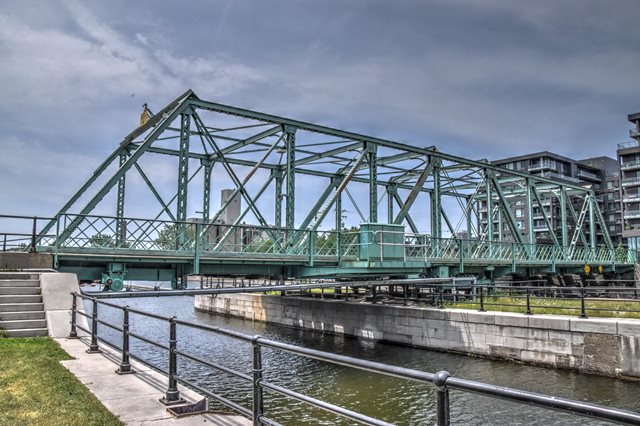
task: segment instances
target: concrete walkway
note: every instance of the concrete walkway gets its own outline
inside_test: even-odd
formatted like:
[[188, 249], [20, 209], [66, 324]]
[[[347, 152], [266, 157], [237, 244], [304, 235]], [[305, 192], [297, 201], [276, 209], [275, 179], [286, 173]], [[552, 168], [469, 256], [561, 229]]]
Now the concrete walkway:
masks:
[[[127, 425], [177, 425], [181, 426], [202, 425], [224, 426], [251, 425], [249, 420], [238, 415], [212, 414], [185, 417], [178, 419], [174, 418], [158, 400], [164, 396], [167, 384], [166, 377], [134, 361], [130, 361], [137, 374], [119, 375], [114, 372], [118, 368], [120, 355], [106, 346], [101, 347], [102, 354], [86, 354], [88, 346], [82, 339], [57, 338], [55, 339], [66, 352], [76, 359], [61, 361], [62, 365], [74, 374], [103, 404], [109, 410]], [[179, 388], [182, 397], [191, 403], [199, 401], [204, 397], [181, 386]]]

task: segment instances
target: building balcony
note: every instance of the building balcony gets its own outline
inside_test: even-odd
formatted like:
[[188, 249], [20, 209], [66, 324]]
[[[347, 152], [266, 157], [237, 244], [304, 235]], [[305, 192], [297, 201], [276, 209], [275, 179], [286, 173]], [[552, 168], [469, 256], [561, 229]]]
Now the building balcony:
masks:
[[550, 169], [555, 168], [556, 165], [547, 162], [543, 162], [543, 163], [535, 165], [531, 165], [526, 169], [530, 172], [533, 171], [537, 171]]
[[622, 179], [621, 184], [624, 187], [635, 186], [639, 186], [640, 184], [640, 177], [635, 177], [633, 178], [626, 178]]
[[537, 225], [533, 227], [534, 232], [548, 232], [548, 229], [546, 225]]
[[584, 170], [580, 170], [580, 168], [577, 172], [576, 176], [583, 179], [597, 182], [601, 182], [601, 178], [597, 175], [594, 173]]
[[640, 209], [636, 210], [625, 210], [623, 214], [624, 219], [640, 219]]
[[568, 182], [577, 183], [581, 183], [581, 180], [575, 177], [570, 176], [562, 174], [555, 172], [542, 172], [540, 176], [542, 177], [551, 179], [556, 180], [560, 180]]
[[636, 129], [630, 129], [629, 132], [630, 137], [636, 139], [636, 138], [640, 138], [640, 131]]
[[[631, 141], [627, 142], [618, 144], [618, 150], [624, 150], [636, 148], [640, 147], [640, 142], [638, 141]], [[630, 135], [631, 133], [632, 132], [637, 132], [634, 130], [630, 130]], [[634, 137], [636, 136], [631, 136]]]
[[621, 163], [621, 167], [620, 165], [621, 170], [633, 170], [640, 169], [640, 160], [635, 160], [637, 161], [630, 161]]
[[640, 193], [636, 194], [627, 194], [623, 196], [623, 202], [626, 203], [640, 202]]

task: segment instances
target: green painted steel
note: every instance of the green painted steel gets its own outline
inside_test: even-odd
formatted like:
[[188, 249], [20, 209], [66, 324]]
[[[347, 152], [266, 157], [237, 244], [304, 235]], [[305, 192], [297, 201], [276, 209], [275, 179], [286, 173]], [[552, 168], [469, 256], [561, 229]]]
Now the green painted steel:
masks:
[[[599, 264], [606, 268], [629, 267], [636, 261], [635, 252], [613, 250], [604, 221], [592, 191], [585, 188], [444, 153], [433, 147], [423, 148], [202, 100], [189, 90], [138, 129], [130, 133], [42, 231], [41, 236], [57, 229], [53, 237], [40, 237], [39, 249], [55, 253], [62, 268], [106, 268], [107, 263], [126, 263], [128, 271], [143, 271], [165, 277], [170, 268], [175, 286], [180, 286], [185, 274], [228, 270], [249, 271], [294, 277], [313, 272], [314, 276], [337, 274], [353, 276], [379, 273], [406, 274], [512, 273], [525, 269], [543, 271], [581, 268], [586, 264]], [[125, 192], [137, 179], [125, 179], [134, 169], [141, 177], [160, 213], [149, 218], [125, 218]], [[170, 200], [139, 163], [143, 155], [177, 159], [178, 190]], [[202, 172], [202, 221], [189, 221], [188, 195], [193, 191], [192, 180]], [[211, 211], [212, 182], [224, 181], [225, 177], [235, 185], [230, 197], [215, 211]], [[118, 189], [115, 217], [92, 214], [112, 188]], [[533, 205], [538, 205], [553, 244], [542, 244], [534, 232]], [[558, 236], [544, 208], [545, 201], [558, 198], [562, 215]], [[355, 226], [344, 218], [348, 211], [357, 212], [361, 220], [354, 230], [345, 230], [345, 223]], [[514, 211], [527, 209], [527, 240]], [[233, 199], [241, 199], [243, 204], [234, 217], [226, 215]], [[386, 222], [380, 217], [377, 206], [386, 197]], [[195, 171], [190, 171], [189, 160], [200, 162]], [[126, 211], [133, 211], [135, 200], [129, 198]], [[76, 206], [81, 198], [90, 200], [82, 207]], [[336, 217], [323, 222], [333, 209]], [[355, 184], [368, 189], [356, 193]], [[428, 196], [428, 203], [415, 201]], [[603, 246], [597, 246], [600, 233]], [[589, 227], [589, 242], [584, 228]]]

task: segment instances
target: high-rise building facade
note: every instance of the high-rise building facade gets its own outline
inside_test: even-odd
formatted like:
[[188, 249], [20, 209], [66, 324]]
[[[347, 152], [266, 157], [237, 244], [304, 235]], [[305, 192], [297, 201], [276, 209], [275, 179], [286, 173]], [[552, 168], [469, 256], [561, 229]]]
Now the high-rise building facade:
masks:
[[632, 141], [618, 145], [617, 154], [620, 172], [620, 187], [619, 191], [621, 200], [620, 204], [622, 213], [622, 235], [627, 241], [627, 245], [631, 248], [636, 249], [640, 249], [640, 113], [637, 113], [628, 115], [628, 119], [635, 127], [629, 130]]
[[[491, 162], [507, 169], [529, 173], [533, 175], [550, 179], [563, 183], [582, 186], [593, 190], [606, 223], [608, 232], [614, 245], [619, 244], [622, 240], [622, 230], [621, 223], [618, 162], [612, 158], [604, 156], [578, 160], [573, 159], [547, 151], [496, 160]], [[553, 228], [556, 235], [561, 235], [561, 207], [558, 198], [551, 195], [541, 195], [542, 207]], [[544, 219], [544, 215], [539, 205], [534, 205], [531, 210], [535, 240], [539, 242], [551, 241], [548, 228]], [[524, 236], [528, 238], [528, 227], [529, 219], [525, 196], [520, 199], [514, 199], [512, 203], [512, 212], [518, 226]], [[481, 226], [486, 226], [487, 218], [486, 209], [481, 203], [479, 207], [481, 214]], [[596, 231], [596, 242], [601, 245], [604, 241], [604, 234], [598, 225]], [[586, 237], [591, 238], [588, 234], [589, 230], [585, 229]], [[578, 211], [580, 206], [575, 206]], [[499, 219], [494, 218], [494, 222]]]

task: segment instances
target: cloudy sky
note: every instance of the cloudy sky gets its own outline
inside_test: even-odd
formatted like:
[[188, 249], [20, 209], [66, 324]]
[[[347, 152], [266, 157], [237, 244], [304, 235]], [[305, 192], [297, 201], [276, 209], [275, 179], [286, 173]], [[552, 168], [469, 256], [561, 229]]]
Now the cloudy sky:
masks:
[[142, 103], [149, 103], [155, 111], [190, 87], [202, 98], [388, 138], [420, 146], [436, 145], [442, 151], [474, 158], [496, 158], [544, 150], [574, 157], [615, 155], [616, 144], [628, 140], [627, 114], [640, 110], [640, 29], [640, 0], [572, 0], [524, 1], [490, 0], [371, 1], [244, 1], [136, 2], [14, 1], [0, 0], [0, 180], [3, 190], [0, 213], [53, 214], [127, 133], [136, 127]]

